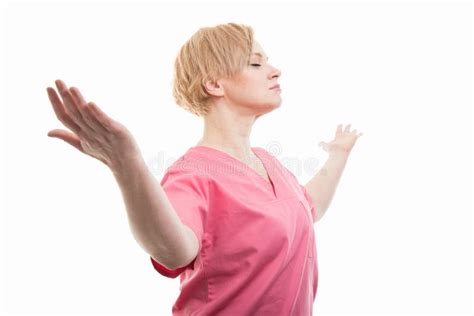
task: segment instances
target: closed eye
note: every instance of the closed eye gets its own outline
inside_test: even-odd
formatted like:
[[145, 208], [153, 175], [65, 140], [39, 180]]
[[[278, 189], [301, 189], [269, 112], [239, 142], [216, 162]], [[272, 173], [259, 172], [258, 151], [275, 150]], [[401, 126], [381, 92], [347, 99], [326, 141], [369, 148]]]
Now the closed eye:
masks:
[[262, 65], [258, 64], [251, 64], [251, 66], [256, 66], [260, 67]]

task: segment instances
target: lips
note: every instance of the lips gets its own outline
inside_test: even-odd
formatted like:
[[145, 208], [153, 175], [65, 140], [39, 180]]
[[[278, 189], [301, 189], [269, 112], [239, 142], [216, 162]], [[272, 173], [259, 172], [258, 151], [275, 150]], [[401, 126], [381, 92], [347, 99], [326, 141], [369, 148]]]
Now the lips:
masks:
[[269, 89], [273, 89], [278, 88], [279, 90], [280, 86], [279, 84], [278, 84], [273, 86]]

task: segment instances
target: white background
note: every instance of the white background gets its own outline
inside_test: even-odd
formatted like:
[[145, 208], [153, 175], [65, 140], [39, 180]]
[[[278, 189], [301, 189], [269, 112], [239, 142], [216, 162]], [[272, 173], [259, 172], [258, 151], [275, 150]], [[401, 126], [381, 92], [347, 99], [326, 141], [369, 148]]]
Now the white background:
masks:
[[276, 153], [281, 162], [296, 161], [296, 165], [287, 165], [304, 184], [328, 159], [317, 143], [332, 140], [338, 123], [350, 124], [362, 134], [353, 149], [331, 205], [323, 219], [315, 224], [320, 279], [313, 312], [317, 315], [469, 315], [473, 312], [472, 271], [472, 7], [469, 1], [453, 3], [403, 2], [370, 2], [275, 4], [270, 3], [120, 4], [78, 4], [10, 3], [2, 12], [3, 101], [1, 106], [2, 158], [2, 297], [3, 313], [82, 315], [127, 314], [171, 315], [171, 308], [179, 293], [179, 278], [167, 279], [153, 269], [150, 258], [132, 237], [119, 188], [109, 170], [101, 163], [57, 139], [46, 137], [48, 130], [63, 127], [54, 114], [45, 89], [57, 79], [80, 89], [87, 100], [96, 102], [110, 116], [126, 125], [136, 138], [153, 174], [160, 180], [165, 168], [201, 138], [202, 120], [178, 107], [171, 96], [173, 61], [181, 45], [201, 27], [231, 22], [251, 25], [271, 64], [281, 69], [282, 107], [256, 120], [250, 143]]

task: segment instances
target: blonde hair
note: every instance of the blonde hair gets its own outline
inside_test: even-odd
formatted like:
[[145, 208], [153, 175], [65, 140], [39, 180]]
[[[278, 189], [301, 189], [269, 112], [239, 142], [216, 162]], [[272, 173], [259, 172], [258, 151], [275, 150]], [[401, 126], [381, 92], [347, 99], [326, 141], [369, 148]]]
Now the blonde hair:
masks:
[[200, 28], [181, 48], [176, 58], [174, 66], [173, 96], [177, 104], [186, 110], [198, 116], [205, 116], [209, 110], [209, 100], [212, 96], [205, 90], [205, 82], [209, 80], [213, 82], [221, 78], [230, 78], [239, 73], [248, 65], [252, 51], [254, 36], [254, 32], [252, 28], [242, 24], [229, 23], [208, 27]]

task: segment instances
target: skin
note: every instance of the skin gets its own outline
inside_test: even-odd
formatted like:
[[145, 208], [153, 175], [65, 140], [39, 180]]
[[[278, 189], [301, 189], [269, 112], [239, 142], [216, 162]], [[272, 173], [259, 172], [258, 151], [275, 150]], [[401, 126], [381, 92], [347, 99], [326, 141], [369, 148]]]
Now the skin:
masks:
[[48, 136], [58, 138], [68, 143], [83, 153], [99, 160], [109, 167], [112, 171], [119, 170], [123, 163], [131, 159], [135, 159], [140, 155], [140, 151], [134, 138], [125, 126], [109, 117], [93, 102], [86, 102], [78, 88], [74, 87], [68, 88], [64, 82], [58, 79], [55, 82], [59, 95], [52, 87], [47, 87], [47, 94], [57, 117], [70, 131], [62, 129], [55, 129], [48, 132]]
[[[108, 116], [93, 102], [87, 102], [77, 87], [69, 87], [60, 79], [55, 81], [57, 91], [51, 87], [47, 87], [48, 96], [58, 120], [70, 130], [54, 129], [48, 132], [49, 137], [57, 138], [69, 144], [81, 152], [100, 161], [110, 168], [119, 184], [125, 204], [131, 230], [140, 246], [157, 261], [169, 269], [175, 269], [186, 265], [195, 258], [199, 250], [199, 242], [193, 231], [182, 223], [160, 184], [149, 171], [133, 136], [124, 125]], [[256, 118], [280, 106], [281, 100], [279, 92], [270, 90], [280, 75], [280, 71], [270, 65], [264, 60], [252, 55], [252, 61], [261, 65], [250, 65], [240, 74], [231, 80], [221, 80], [215, 83], [206, 83], [209, 93], [215, 96], [213, 109], [206, 118], [206, 126], [203, 139], [198, 145], [209, 145], [228, 151], [238, 157], [245, 158], [251, 154], [249, 140], [251, 128]], [[266, 58], [260, 46], [257, 42], [254, 48]]]
[[[195, 258], [199, 250], [199, 242], [192, 230], [183, 225], [161, 186], [148, 169], [135, 140], [130, 132], [124, 125], [108, 116], [93, 102], [87, 102], [77, 87], [68, 88], [62, 80], [55, 80], [56, 89], [47, 86], [47, 94], [58, 120], [70, 130], [54, 129], [48, 132], [49, 137], [57, 138], [69, 144], [78, 150], [104, 163], [113, 173], [122, 192], [131, 229], [139, 245], [156, 260], [169, 269], [174, 269], [187, 265]], [[258, 117], [272, 111], [281, 105], [280, 91], [271, 89], [281, 75], [281, 71], [269, 64], [265, 53], [259, 43], [255, 40], [252, 53], [258, 53], [263, 56], [252, 55], [250, 63], [240, 74], [230, 79], [224, 79], [206, 83], [206, 90], [213, 96], [211, 110], [204, 118], [204, 133], [197, 145], [213, 147], [246, 162], [264, 177], [268, 178], [261, 162], [252, 152], [249, 139], [252, 127]], [[343, 131], [341, 123], [337, 128], [333, 141], [319, 143], [330, 155], [324, 167], [304, 186], [317, 206], [313, 217], [315, 223], [322, 217], [329, 205], [349, 155], [358, 137], [362, 135], [350, 130], [350, 123]]]
[[[250, 136], [253, 125], [258, 117], [279, 108], [282, 102], [280, 91], [269, 89], [277, 83], [282, 72], [270, 64], [264, 51], [259, 43], [255, 40], [252, 52], [250, 63], [240, 74], [230, 79], [221, 79], [216, 82], [206, 82], [206, 90], [212, 95], [209, 113], [203, 118], [204, 124], [204, 131], [202, 137], [197, 144], [214, 148], [225, 152], [244, 162], [255, 165], [256, 157], [251, 150]], [[264, 57], [252, 54], [259, 53]]]
[[[229, 80], [221, 79], [215, 83], [207, 82], [206, 87], [209, 94], [213, 95], [210, 113], [204, 117], [204, 133], [197, 145], [203, 145], [223, 151], [247, 164], [268, 180], [268, 176], [260, 160], [252, 153], [249, 139], [252, 127], [258, 117], [272, 111], [280, 106], [281, 100], [280, 92], [268, 89], [276, 84], [281, 75], [281, 71], [269, 64], [265, 53], [259, 42], [255, 41], [252, 50], [252, 55], [249, 67], [245, 68], [238, 76]], [[356, 129], [350, 131], [351, 123], [344, 128], [341, 123], [336, 128], [334, 139], [327, 142], [322, 141], [318, 144], [329, 154], [328, 159], [318, 173], [305, 184], [305, 188], [316, 206], [313, 212], [313, 222], [319, 221], [326, 212], [331, 202], [350, 153], [356, 141], [363, 133], [358, 134]], [[260, 53], [263, 58], [253, 54]]]
[[121, 191], [127, 212], [130, 228], [138, 244], [152, 257], [168, 269], [174, 269], [186, 265], [195, 258], [199, 250], [199, 242], [193, 231], [182, 223], [161, 185], [150, 172], [132, 135], [125, 126], [106, 115], [95, 103], [86, 101], [78, 89], [74, 87], [68, 88], [64, 82], [60, 80], [55, 81], [58, 92], [51, 87], [47, 87], [48, 96], [57, 117], [70, 131], [62, 129], [55, 129], [48, 132], [48, 136], [63, 140], [81, 152], [90, 156], [100, 161], [109, 167], [116, 179]]
[[359, 137], [363, 135], [362, 133], [357, 134], [357, 129], [350, 131], [350, 123], [343, 130], [343, 125], [339, 124], [336, 129], [334, 139], [328, 143], [323, 141], [318, 144], [328, 153], [328, 159], [322, 167], [305, 185], [306, 190], [315, 204], [315, 208], [312, 214], [314, 223], [320, 220], [325, 214], [328, 209], [336, 190], [338, 184], [352, 149]]

